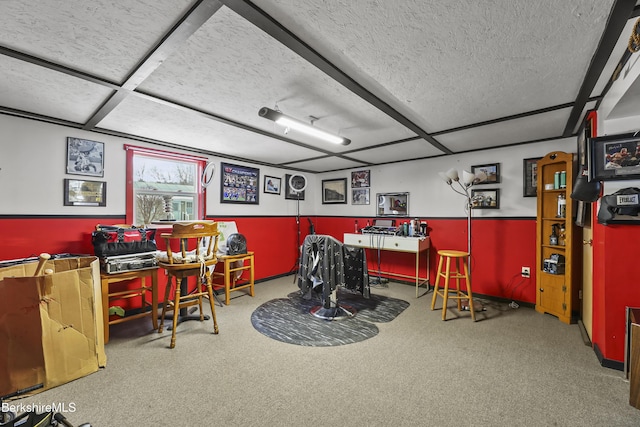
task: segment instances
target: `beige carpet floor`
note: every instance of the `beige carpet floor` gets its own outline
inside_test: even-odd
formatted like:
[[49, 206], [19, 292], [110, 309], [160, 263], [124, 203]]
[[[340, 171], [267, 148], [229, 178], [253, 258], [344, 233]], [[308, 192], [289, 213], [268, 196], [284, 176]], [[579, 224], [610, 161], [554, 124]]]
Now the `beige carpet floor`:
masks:
[[540, 314], [529, 308], [511, 309], [508, 304], [483, 301], [486, 311], [478, 313], [478, 322], [472, 322], [468, 312], [450, 313], [451, 320], [442, 322], [440, 310], [430, 311], [431, 293], [416, 299], [414, 287], [396, 283], [371, 292], [409, 301], [411, 305], [391, 322], [376, 324], [380, 331], [375, 337], [356, 343], [332, 347], [299, 346], [271, 339], [255, 330], [251, 323], [252, 312], [268, 300], [285, 297], [296, 289], [292, 275], [256, 285], [255, 298], [237, 292], [229, 306], [217, 307], [220, 334], [212, 335], [212, 322], [185, 322], [179, 326], [176, 349], [169, 349], [170, 331], [154, 333], [148, 319], [111, 326], [111, 341], [106, 347], [109, 366], [89, 376], [18, 401], [24, 403], [73, 405], [76, 411], [64, 413], [75, 426], [87, 421], [95, 427], [128, 426], [316, 426], [323, 425], [376, 426], [640, 426], [640, 411], [628, 405], [629, 385], [622, 372], [601, 367], [591, 347], [585, 346], [577, 325], [565, 325], [552, 316]]

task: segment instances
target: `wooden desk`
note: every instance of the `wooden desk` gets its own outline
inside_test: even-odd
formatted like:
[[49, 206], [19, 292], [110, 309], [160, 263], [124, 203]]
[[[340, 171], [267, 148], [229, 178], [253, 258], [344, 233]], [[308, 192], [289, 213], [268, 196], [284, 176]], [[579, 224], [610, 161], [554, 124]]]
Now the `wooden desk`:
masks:
[[[361, 247], [369, 249], [413, 253], [415, 254], [415, 276], [406, 275], [397, 273], [379, 271], [381, 273], [387, 275], [405, 278], [410, 278], [415, 280], [416, 288], [416, 297], [418, 297], [418, 289], [421, 284], [425, 283], [429, 284], [430, 268], [429, 258], [430, 242], [430, 237], [421, 238], [386, 235], [345, 233], [343, 239], [344, 244], [350, 246]], [[420, 257], [421, 252], [426, 252], [426, 277], [419, 277]]]
[[[150, 316], [152, 320], [152, 325], [154, 329], [158, 329], [157, 315], [158, 307], [158, 267], [152, 268], [111, 274], [101, 273], [102, 302], [104, 325], [104, 342], [108, 344], [109, 338], [109, 325], [136, 319], [143, 317]], [[120, 318], [113, 320], [109, 320], [109, 310], [110, 300], [134, 298], [135, 297], [141, 297], [140, 313]], [[135, 279], [141, 279], [141, 286], [137, 288], [114, 292], [110, 292], [109, 288], [110, 284]], [[146, 292], [151, 291], [152, 300], [151, 305], [151, 311], [145, 310], [149, 304], [146, 299]], [[151, 277], [151, 286], [147, 285], [146, 279]]]

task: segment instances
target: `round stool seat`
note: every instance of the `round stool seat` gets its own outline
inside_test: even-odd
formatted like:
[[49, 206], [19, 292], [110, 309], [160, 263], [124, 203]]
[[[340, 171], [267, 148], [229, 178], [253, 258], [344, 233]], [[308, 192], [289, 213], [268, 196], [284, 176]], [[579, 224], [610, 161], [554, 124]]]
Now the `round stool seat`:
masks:
[[439, 249], [438, 254], [443, 257], [457, 258], [466, 257], [469, 255], [468, 252], [461, 251], [457, 250], [440, 250]]

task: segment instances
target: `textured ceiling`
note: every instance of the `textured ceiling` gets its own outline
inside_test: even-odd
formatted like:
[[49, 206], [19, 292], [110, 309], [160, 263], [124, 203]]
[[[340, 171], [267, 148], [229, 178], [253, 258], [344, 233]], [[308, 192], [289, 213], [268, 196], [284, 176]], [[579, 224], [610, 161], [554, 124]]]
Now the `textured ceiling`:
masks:
[[[0, 112], [154, 142], [169, 147], [184, 147], [206, 154], [305, 171], [320, 172], [557, 139], [576, 134], [586, 110], [597, 107], [625, 50], [630, 27], [639, 13], [636, 0], [449, 1], [309, 0], [136, 0], [50, 0], [26, 1], [2, 0], [0, 8]], [[349, 146], [336, 146], [297, 134], [257, 115], [263, 105], [304, 121], [313, 121], [314, 126], [352, 139]], [[637, 89], [614, 111], [616, 115], [638, 112]]]

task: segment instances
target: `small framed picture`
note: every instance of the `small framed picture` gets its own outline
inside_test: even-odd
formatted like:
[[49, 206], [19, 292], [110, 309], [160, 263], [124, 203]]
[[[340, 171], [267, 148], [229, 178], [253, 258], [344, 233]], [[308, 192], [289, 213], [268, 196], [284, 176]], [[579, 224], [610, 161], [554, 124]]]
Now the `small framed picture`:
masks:
[[370, 205], [370, 188], [352, 188], [352, 205]]
[[358, 171], [353, 171], [351, 174], [351, 184], [352, 188], [361, 188], [370, 187], [370, 170], [362, 170]]
[[277, 194], [277, 195], [281, 194], [281, 178], [274, 177], [270, 176], [265, 176], [264, 179], [264, 193]]
[[336, 179], [324, 180], [322, 182], [322, 203], [325, 204], [347, 204], [347, 178], [340, 178]]
[[499, 209], [500, 205], [500, 190], [496, 188], [497, 189], [486, 189], [480, 190], [476, 189], [472, 189], [471, 196], [471, 205], [473, 209]]
[[91, 181], [79, 179], [64, 179], [64, 206], [106, 206], [106, 187], [107, 183], [102, 181]]
[[538, 178], [537, 161], [542, 158], [538, 157], [536, 158], [528, 158], [523, 160], [523, 197], [537, 197], [537, 180]]
[[66, 174], [83, 175], [99, 177], [104, 177], [104, 143], [100, 142], [77, 138], [67, 137]]
[[484, 172], [487, 177], [485, 180], [477, 182], [476, 184], [491, 184], [500, 183], [500, 163], [494, 164], [479, 165], [471, 166], [471, 172], [475, 174], [480, 172]]
[[294, 200], [305, 200], [305, 192], [307, 184], [306, 176], [299, 174], [285, 174], [285, 199]]

